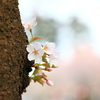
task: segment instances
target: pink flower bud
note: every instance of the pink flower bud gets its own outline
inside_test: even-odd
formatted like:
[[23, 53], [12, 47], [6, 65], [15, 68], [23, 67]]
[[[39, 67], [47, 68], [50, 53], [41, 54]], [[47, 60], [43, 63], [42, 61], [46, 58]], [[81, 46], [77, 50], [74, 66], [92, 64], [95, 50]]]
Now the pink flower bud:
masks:
[[52, 86], [55, 84], [50, 80], [49, 79], [46, 81], [47, 85]]
[[53, 71], [53, 68], [48, 68], [49, 73], [50, 72]]
[[45, 70], [50, 72], [53, 71], [53, 68], [45, 68]]

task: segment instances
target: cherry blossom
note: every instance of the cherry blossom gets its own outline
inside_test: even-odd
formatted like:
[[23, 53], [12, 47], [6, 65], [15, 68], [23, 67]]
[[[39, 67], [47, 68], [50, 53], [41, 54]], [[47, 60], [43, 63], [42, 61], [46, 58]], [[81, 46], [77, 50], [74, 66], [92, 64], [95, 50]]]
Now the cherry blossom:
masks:
[[35, 16], [31, 21], [26, 23], [27, 22], [22, 22], [22, 26], [23, 25], [25, 29], [29, 29], [29, 30], [36, 26], [37, 25], [36, 18]]
[[42, 61], [42, 55], [44, 54], [41, 44], [38, 42], [34, 42], [33, 44], [27, 45], [26, 51], [27, 50], [29, 52], [28, 57], [29, 61], [35, 60], [35, 63], [41, 63]]
[[54, 51], [50, 56], [50, 66], [54, 65], [52, 64], [57, 65], [59, 56], [60, 54], [58, 51], [54, 50]]
[[44, 46], [43, 47], [44, 52], [48, 54], [51, 54], [54, 50], [55, 47], [55, 43], [50, 42], [46, 42]]
[[[47, 75], [43, 73], [45, 72], [43, 71], [47, 71], [50, 72], [54, 70], [52, 69], [58, 67], [54, 65], [57, 64], [57, 60], [59, 56], [59, 54], [55, 49], [55, 43], [49, 42], [47, 42], [43, 45], [42, 45], [38, 42], [33, 42], [39, 39], [40, 39], [42, 38], [38, 36], [34, 37], [33, 34], [33, 30], [32, 28], [37, 25], [36, 18], [35, 16], [33, 19], [26, 23], [27, 22], [23, 22], [22, 24], [24, 27], [25, 28], [25, 32], [29, 32], [31, 33], [26, 35], [28, 35], [29, 42], [28, 44], [30, 45], [27, 45], [26, 49], [28, 52], [28, 60], [30, 61], [34, 61], [31, 67], [34, 67], [34, 72], [33, 70], [31, 77], [29, 78], [35, 81], [33, 82], [39, 82], [42, 86], [45, 82], [43, 81], [46, 81], [47, 85], [51, 86], [55, 85], [54, 84], [51, 80], [47, 79]], [[30, 34], [31, 36], [31, 37], [29, 36]]]

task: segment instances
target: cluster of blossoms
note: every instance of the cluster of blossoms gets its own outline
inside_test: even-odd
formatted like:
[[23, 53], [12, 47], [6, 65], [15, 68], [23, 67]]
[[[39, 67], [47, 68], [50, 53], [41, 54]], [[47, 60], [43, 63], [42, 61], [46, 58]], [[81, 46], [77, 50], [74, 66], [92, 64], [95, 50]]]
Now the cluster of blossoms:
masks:
[[55, 85], [54, 84], [51, 80], [47, 78], [47, 76], [44, 72], [44, 71], [48, 71], [49, 72], [53, 70], [53, 68], [57, 68], [57, 60], [59, 56], [59, 52], [56, 51], [55, 43], [50, 42], [46, 42], [44, 45], [39, 42], [34, 42], [37, 40], [42, 38], [38, 36], [34, 37], [33, 36], [32, 32], [32, 28], [37, 25], [36, 18], [32, 18], [34, 19], [29, 23], [30, 22], [26, 23], [22, 23], [25, 29], [29, 30], [29, 31], [31, 34], [32, 38], [30, 38], [29, 43], [27, 46], [26, 51], [27, 49], [28, 55], [28, 60], [32, 62], [33, 63], [32, 66], [33, 67], [36, 69], [34, 70], [31, 77], [29, 77], [33, 80], [35, 81], [33, 82], [38, 82], [43, 85], [44, 85], [45, 81], [49, 86]]

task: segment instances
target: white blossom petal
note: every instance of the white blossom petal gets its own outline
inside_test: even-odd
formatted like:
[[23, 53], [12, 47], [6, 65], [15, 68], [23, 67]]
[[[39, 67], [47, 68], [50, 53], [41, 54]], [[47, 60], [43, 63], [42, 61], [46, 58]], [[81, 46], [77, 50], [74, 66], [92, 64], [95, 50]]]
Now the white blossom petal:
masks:
[[34, 42], [34, 48], [38, 50], [38, 49], [42, 48], [41, 44], [38, 42]]
[[42, 61], [42, 56], [38, 55], [35, 55], [35, 63], [41, 63]]
[[50, 66], [54, 65], [52, 64], [57, 65], [58, 63], [59, 51], [58, 53], [55, 49], [54, 51], [50, 56]]
[[35, 27], [37, 24], [37, 22], [36, 22], [33, 27]]
[[32, 45], [27, 45], [27, 46], [26, 50], [31, 53], [33, 52], [34, 48]]
[[48, 44], [50, 48], [55, 48], [55, 43], [49, 42], [51, 43], [47, 42], [47, 44]]
[[39, 51], [38, 51], [40, 56], [42, 56], [44, 53], [43, 49], [39, 49]]
[[28, 56], [29, 61], [35, 60], [35, 56], [34, 53], [29, 53]]
[[34, 25], [36, 22], [36, 17], [34, 17], [30, 22], [31, 25]]

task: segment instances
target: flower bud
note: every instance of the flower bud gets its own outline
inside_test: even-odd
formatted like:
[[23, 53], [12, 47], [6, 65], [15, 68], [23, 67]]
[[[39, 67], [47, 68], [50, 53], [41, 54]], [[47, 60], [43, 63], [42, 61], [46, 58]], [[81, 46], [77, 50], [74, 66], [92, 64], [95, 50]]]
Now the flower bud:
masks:
[[50, 72], [53, 71], [53, 68], [45, 68], [45, 70]]
[[46, 81], [47, 85], [52, 86], [55, 84], [50, 80], [49, 79]]

